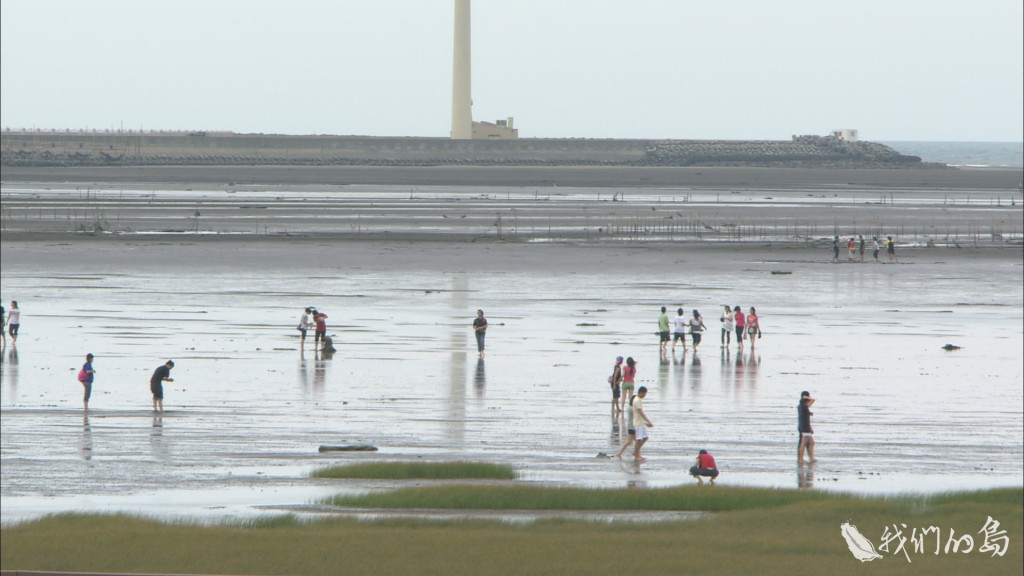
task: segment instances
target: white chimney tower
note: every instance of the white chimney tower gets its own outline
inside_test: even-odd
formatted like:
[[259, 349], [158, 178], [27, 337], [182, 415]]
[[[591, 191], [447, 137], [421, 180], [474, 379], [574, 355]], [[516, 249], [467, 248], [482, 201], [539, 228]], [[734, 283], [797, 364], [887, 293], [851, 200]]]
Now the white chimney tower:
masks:
[[471, 58], [471, 35], [470, 0], [454, 0], [454, 49], [453, 72], [452, 116], [451, 139], [472, 139]]

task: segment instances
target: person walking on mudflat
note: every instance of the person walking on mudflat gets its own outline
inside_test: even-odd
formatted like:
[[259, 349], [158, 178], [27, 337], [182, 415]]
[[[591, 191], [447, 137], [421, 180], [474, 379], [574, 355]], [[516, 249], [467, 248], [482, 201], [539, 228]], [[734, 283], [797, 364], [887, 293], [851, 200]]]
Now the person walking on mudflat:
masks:
[[895, 243], [892, 236], [887, 236], [886, 246], [888, 257], [890, 262], [898, 262], [895, 252]]
[[478, 354], [480, 358], [483, 358], [485, 354], [485, 337], [488, 324], [483, 311], [479, 308], [477, 311], [477, 315], [472, 324], [478, 348]]
[[692, 336], [692, 347], [695, 355], [702, 340], [702, 332], [707, 328], [698, 310], [694, 309], [693, 312], [693, 318], [689, 319], [691, 338]]
[[805, 464], [804, 457], [805, 451], [812, 464], [818, 461], [814, 458], [814, 445], [813, 430], [810, 420], [813, 414], [809, 409], [816, 401], [805, 391], [801, 396], [800, 402], [798, 406], [798, 430], [801, 437], [798, 449], [798, 464], [801, 465]]
[[669, 325], [669, 320], [666, 307], [662, 305], [660, 314], [658, 317], [658, 328], [660, 344], [660, 351], [663, 356], [666, 352], [670, 338]]
[[848, 243], [848, 262], [856, 262], [854, 257], [856, 245], [854, 237], [850, 237]]
[[759, 325], [759, 318], [754, 307], [750, 307], [749, 313], [747, 314], [746, 319], [747, 332], [750, 340], [751, 351], [753, 351], [755, 346], [756, 340], [757, 339], [761, 338], [761, 331]]
[[631, 394], [628, 399], [626, 416], [627, 424], [627, 437], [617, 454], [617, 458], [621, 458], [626, 449], [633, 445], [635, 443], [636, 437], [634, 421], [634, 413], [632, 408], [633, 402], [637, 396]]
[[878, 237], [874, 235], [873, 240], [873, 256], [875, 263], [879, 263], [879, 253], [880, 249]]
[[151, 378], [150, 385], [153, 396], [153, 406], [154, 412], [164, 412], [163, 403], [164, 396], [162, 382], [173, 382], [173, 378], [170, 377], [170, 371], [175, 365], [172, 360], [168, 360], [166, 363], [156, 368]]
[[86, 356], [86, 361], [83, 365], [78, 375], [78, 381], [82, 384], [84, 389], [83, 404], [83, 408], [86, 413], [89, 410], [88, 405], [91, 394], [95, 371], [92, 364], [94, 358], [93, 354], [89, 353]]
[[7, 343], [5, 325], [6, 327], [6, 309], [0, 304], [0, 341], [2, 341], [2, 345], [0, 347], [6, 347]]
[[612, 395], [611, 414], [613, 417], [622, 413], [621, 396], [622, 368], [623, 356], [617, 356], [613, 368], [613, 372], [608, 380], [611, 387]]
[[864, 261], [864, 256], [865, 252], [866, 242], [863, 235], [858, 235], [859, 248], [859, 252], [860, 262], [863, 263]]
[[724, 305], [724, 311], [720, 319], [721, 325], [721, 347], [726, 348], [731, 344], [731, 336], [734, 329], [734, 316], [732, 310], [728, 305]]
[[745, 336], [746, 318], [742, 311], [741, 307], [737, 305], [734, 308], [734, 319], [736, 334], [737, 347], [742, 351], [743, 345], [743, 341]]
[[839, 262], [839, 239], [838, 235], [835, 235], [832, 243], [833, 257], [832, 262]]
[[687, 347], [686, 342], [686, 335], [687, 319], [685, 318], [683, 308], [681, 307], [677, 309], [677, 316], [673, 320], [673, 328], [672, 351], [674, 354], [677, 341], [682, 341], [684, 353]]
[[649, 438], [648, 428], [654, 426], [643, 410], [643, 401], [647, 394], [647, 389], [644, 385], [637, 390], [637, 394], [632, 403], [633, 417], [636, 440], [634, 451], [634, 461], [641, 462], [647, 460], [641, 454], [642, 447], [646, 444]]
[[18, 306], [18, 302], [11, 300], [11, 308], [7, 315], [7, 329], [12, 341], [12, 345], [15, 345], [17, 340], [20, 327], [20, 310]]
[[624, 399], [631, 399], [635, 389], [636, 365], [636, 361], [631, 357], [626, 358], [626, 365], [622, 370], [622, 375], [621, 394]]

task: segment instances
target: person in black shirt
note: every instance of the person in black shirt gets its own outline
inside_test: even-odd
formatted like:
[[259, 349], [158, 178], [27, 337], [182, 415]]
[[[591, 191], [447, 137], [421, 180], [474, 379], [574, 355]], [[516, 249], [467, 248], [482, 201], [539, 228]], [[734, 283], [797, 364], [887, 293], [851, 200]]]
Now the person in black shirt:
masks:
[[487, 321], [482, 310], [477, 310], [477, 317], [473, 322], [473, 327], [477, 343], [479, 356], [482, 358], [484, 356], [485, 342], [485, 338], [487, 326]]
[[813, 430], [810, 422], [810, 418], [813, 414], [809, 409], [815, 401], [807, 391], [802, 392], [800, 402], [798, 406], [798, 431], [800, 434], [800, 442], [798, 448], [798, 464], [803, 465], [805, 450], [811, 464], [817, 461], [814, 456], [814, 445]]
[[152, 376], [150, 384], [153, 395], [153, 404], [154, 412], [163, 412], [163, 388], [162, 384], [164, 381], [173, 382], [173, 380], [170, 376], [170, 371], [174, 366], [174, 361], [168, 360], [165, 364], [157, 367]]

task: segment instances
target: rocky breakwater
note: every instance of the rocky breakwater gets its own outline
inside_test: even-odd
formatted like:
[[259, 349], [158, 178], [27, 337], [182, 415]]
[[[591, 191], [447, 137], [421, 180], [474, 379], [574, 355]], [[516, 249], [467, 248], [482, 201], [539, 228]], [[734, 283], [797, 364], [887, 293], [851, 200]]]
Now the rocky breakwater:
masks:
[[0, 165], [15, 167], [140, 166], [260, 166], [283, 165], [312, 166], [335, 165], [393, 166], [775, 166], [804, 167], [908, 167], [923, 166], [919, 157], [905, 156], [884, 145], [870, 142], [851, 142], [829, 136], [794, 136], [791, 141], [659, 140], [593, 139], [524, 139], [505, 141], [339, 136], [304, 136], [219, 133], [80, 133], [6, 132], [0, 136]]
[[832, 136], [793, 136], [792, 141], [741, 141], [707, 140], [665, 141], [653, 143], [648, 147], [645, 159], [647, 164], [661, 166], [757, 166], [870, 167], [919, 167], [926, 166], [919, 157], [902, 155], [890, 147], [882, 144], [864, 141], [848, 141]]

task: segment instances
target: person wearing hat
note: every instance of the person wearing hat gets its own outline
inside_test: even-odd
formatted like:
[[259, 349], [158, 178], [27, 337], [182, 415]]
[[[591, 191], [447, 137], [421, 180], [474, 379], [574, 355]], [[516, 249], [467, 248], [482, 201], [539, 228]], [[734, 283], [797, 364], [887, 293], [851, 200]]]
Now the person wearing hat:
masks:
[[613, 417], [622, 413], [621, 396], [622, 370], [623, 356], [616, 356], [612, 374], [608, 379], [612, 393], [611, 414]]
[[82, 384], [84, 389], [83, 406], [85, 412], [88, 412], [88, 402], [90, 400], [95, 371], [92, 365], [94, 355], [89, 352], [86, 356], [86, 361], [83, 365], [78, 375], [78, 381]]
[[163, 388], [162, 384], [164, 381], [173, 382], [173, 378], [170, 377], [170, 371], [174, 366], [174, 362], [169, 359], [166, 363], [156, 368], [151, 378], [151, 389], [153, 396], [153, 402], [154, 412], [163, 412]]

